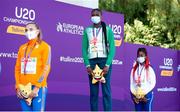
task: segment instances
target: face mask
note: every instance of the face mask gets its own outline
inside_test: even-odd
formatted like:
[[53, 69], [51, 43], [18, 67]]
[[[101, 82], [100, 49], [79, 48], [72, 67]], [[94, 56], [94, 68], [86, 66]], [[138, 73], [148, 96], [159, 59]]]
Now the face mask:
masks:
[[93, 16], [92, 15], [91, 20], [94, 24], [97, 24], [101, 21], [100, 16]]
[[142, 63], [145, 61], [145, 57], [138, 57], [137, 60], [137, 62]]
[[26, 33], [26, 37], [30, 40], [34, 39], [38, 36], [37, 35], [36, 31], [27, 31]]

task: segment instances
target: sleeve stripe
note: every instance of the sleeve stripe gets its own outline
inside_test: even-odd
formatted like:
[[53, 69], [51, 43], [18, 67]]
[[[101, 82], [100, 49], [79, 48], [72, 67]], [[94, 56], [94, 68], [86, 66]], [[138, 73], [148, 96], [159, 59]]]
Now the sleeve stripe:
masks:
[[49, 45], [48, 49], [49, 53], [48, 52], [48, 57], [46, 63], [46, 65], [44, 69], [43, 73], [38, 81], [40, 84], [44, 79], [44, 74], [48, 71], [51, 61], [51, 49]]

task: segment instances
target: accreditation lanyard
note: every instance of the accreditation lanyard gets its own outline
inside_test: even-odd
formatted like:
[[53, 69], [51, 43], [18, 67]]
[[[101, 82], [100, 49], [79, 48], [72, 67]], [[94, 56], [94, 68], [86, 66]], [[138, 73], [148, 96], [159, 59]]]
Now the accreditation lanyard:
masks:
[[99, 28], [98, 29], [95, 34], [95, 28], [93, 28], [93, 44], [96, 45], [97, 43], [97, 39], [99, 32], [100, 34], [101, 27]]
[[33, 46], [32, 48], [31, 46], [29, 53], [27, 55], [27, 49], [28, 51], [29, 42], [25, 50], [24, 55], [24, 74], [26, 74], [26, 69], [28, 61], [28, 58], [29, 60], [31, 53], [32, 55], [32, 52], [36, 45], [36, 41], [34, 45]]
[[139, 68], [138, 66], [137, 72], [138, 76], [138, 80], [136, 82], [139, 86], [141, 83], [141, 78], [142, 72], [144, 68], [144, 66], [143, 66], [140, 71], [139, 73]]

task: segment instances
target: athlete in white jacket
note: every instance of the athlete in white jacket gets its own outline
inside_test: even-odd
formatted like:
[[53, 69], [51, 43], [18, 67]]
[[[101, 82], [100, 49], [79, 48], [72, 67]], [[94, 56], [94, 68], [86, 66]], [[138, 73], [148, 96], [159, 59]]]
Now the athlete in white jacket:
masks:
[[153, 94], [153, 90], [155, 86], [156, 82], [156, 78], [155, 73], [153, 69], [150, 65], [148, 55], [147, 57], [147, 52], [145, 48], [139, 48], [137, 52], [137, 60], [131, 71], [130, 80], [130, 89], [132, 98], [135, 105], [135, 110], [138, 111], [151, 111], [152, 106]]

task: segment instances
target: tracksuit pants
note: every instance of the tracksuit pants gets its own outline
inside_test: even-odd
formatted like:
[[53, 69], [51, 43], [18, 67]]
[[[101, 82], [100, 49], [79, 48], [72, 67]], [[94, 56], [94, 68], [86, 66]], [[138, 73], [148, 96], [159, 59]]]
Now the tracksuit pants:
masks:
[[[135, 105], [135, 111], [151, 111], [152, 107], [153, 97], [153, 92], [152, 91], [150, 92], [146, 95], [145, 96], [147, 100], [147, 102], [140, 101], [138, 104], [133, 101]], [[131, 93], [133, 99], [133, 97], [134, 97]]]
[[[46, 96], [47, 92], [47, 87], [43, 87], [39, 89], [38, 96], [33, 98], [32, 101], [32, 102], [31, 106], [27, 105], [26, 101], [24, 99], [20, 99], [20, 103], [21, 105], [22, 111], [44, 111], [45, 109]], [[34, 87], [33, 85], [32, 90]]]
[[[110, 66], [109, 69], [108, 73], [104, 76], [106, 80], [106, 83], [101, 83], [102, 87], [103, 101], [103, 105], [104, 111], [111, 111], [112, 109], [112, 100], [111, 93], [110, 78], [111, 74], [112, 66]], [[98, 109], [98, 103], [99, 87], [99, 82], [95, 83], [97, 84], [92, 84], [92, 77], [93, 76], [89, 75], [89, 79], [90, 91], [90, 103], [91, 111], [97, 111]], [[93, 70], [94, 70], [94, 69], [97, 63], [97, 65], [101, 68], [99, 69], [103, 69], [105, 66], [107, 58], [96, 58], [94, 59], [90, 59], [89, 62], [90, 60], [90, 65]]]

